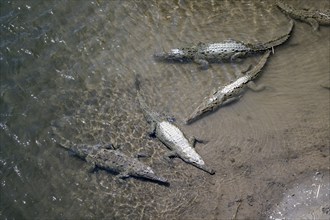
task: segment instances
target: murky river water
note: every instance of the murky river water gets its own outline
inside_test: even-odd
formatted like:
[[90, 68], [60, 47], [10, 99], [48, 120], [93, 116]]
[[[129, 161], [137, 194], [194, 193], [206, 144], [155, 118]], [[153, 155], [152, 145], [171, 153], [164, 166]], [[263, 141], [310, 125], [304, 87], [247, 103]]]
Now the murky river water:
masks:
[[[329, 131], [330, 111], [329, 90], [319, 86], [323, 83], [329, 83], [330, 65], [330, 28], [323, 26], [315, 33], [307, 23], [296, 22], [292, 37], [283, 45], [277, 47], [256, 83], [266, 85], [266, 90], [257, 93], [247, 90], [241, 99], [190, 125], [179, 125], [187, 134], [208, 140], [208, 144], [197, 144], [196, 149], [210, 167], [216, 169], [216, 174], [212, 176], [185, 163], [179, 159], [174, 159], [172, 164], [163, 159], [163, 155], [169, 150], [156, 139], [150, 139], [147, 134], [148, 126], [136, 100], [136, 92], [134, 88], [134, 74], [140, 74], [142, 91], [147, 102], [155, 111], [167, 113], [174, 116], [179, 122], [188, 116], [210, 90], [233, 79], [238, 71], [257, 62], [259, 56], [254, 56], [237, 63], [215, 63], [207, 70], [200, 70], [194, 63], [156, 63], [152, 56], [156, 51], [205, 42], [220, 42], [229, 38], [253, 43], [269, 41], [288, 31], [288, 20], [274, 5], [274, 1], [160, 1], [156, 0], [104, 1], [30, 0], [12, 1], [4, 0], [0, 2], [1, 41], [0, 46], [1, 88], [0, 104], [1, 178], [0, 219], [253, 219], [268, 218], [282, 207], [281, 201], [299, 185], [299, 189], [318, 190], [319, 209], [328, 210], [323, 201], [329, 198]], [[112, 174], [104, 171], [89, 173], [87, 163], [74, 157], [57, 145], [50, 132], [52, 123], [58, 125], [63, 136], [77, 143], [112, 143], [129, 156], [142, 152], [151, 156], [140, 159], [170, 181], [169, 187], [133, 178], [122, 181]], [[328, 0], [307, 1], [294, 0], [289, 3], [298, 7], [330, 8]], [[290, 216], [294, 216], [292, 209], [288, 208]]]

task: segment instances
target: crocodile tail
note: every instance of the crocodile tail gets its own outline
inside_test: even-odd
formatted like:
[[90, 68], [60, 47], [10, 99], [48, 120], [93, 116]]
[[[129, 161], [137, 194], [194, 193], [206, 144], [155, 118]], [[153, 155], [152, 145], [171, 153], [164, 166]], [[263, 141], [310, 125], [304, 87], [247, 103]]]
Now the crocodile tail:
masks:
[[137, 74], [135, 76], [135, 87], [137, 91], [140, 91], [140, 83], [141, 85], [140, 80], [140, 76], [141, 75]]
[[140, 89], [140, 84], [141, 86], [140, 80], [140, 76], [141, 75], [137, 74], [135, 76], [135, 86], [137, 93], [137, 98], [139, 102], [141, 108], [144, 110], [148, 109], [147, 105], [144, 99], [141, 94]]
[[52, 126], [52, 134], [54, 135], [54, 139], [57, 144], [61, 147], [73, 153], [77, 156], [83, 159], [88, 155], [89, 146], [87, 145], [80, 144], [76, 144], [69, 140], [61, 136], [59, 132], [55, 126]]
[[135, 85], [137, 92], [137, 98], [144, 115], [148, 122], [156, 120], [154, 116], [156, 114], [152, 112], [149, 107], [146, 103], [144, 98], [143, 98], [141, 93], [140, 90], [140, 79], [139, 81], [140, 76], [137, 74], [135, 77]]
[[290, 14], [294, 9], [292, 6], [285, 4], [282, 0], [278, 0], [276, 1], [276, 5], [283, 13], [288, 14]]
[[288, 33], [268, 42], [257, 45], [256, 44], [253, 48], [256, 50], [265, 50], [270, 49], [276, 46], [278, 46], [282, 44], [287, 41], [290, 36], [294, 26], [294, 24], [293, 20], [290, 20], [290, 27]]
[[68, 140], [67, 140], [61, 136], [57, 128], [53, 125], [51, 127], [52, 132], [51, 132], [54, 137], [53, 138], [58, 145], [68, 150], [71, 150], [72, 143]]

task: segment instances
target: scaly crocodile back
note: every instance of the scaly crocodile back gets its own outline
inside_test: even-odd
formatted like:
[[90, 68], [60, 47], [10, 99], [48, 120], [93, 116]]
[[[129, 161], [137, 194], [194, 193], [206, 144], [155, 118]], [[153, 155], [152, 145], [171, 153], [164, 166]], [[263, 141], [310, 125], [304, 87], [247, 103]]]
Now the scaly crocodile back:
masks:
[[141, 162], [134, 158], [128, 156], [116, 150], [101, 149], [94, 155], [90, 155], [85, 159], [89, 162], [100, 168], [110, 171], [118, 173], [124, 173], [131, 176], [140, 177], [147, 179], [164, 183], [168, 183], [168, 181], [164, 178], [156, 175], [150, 167]]

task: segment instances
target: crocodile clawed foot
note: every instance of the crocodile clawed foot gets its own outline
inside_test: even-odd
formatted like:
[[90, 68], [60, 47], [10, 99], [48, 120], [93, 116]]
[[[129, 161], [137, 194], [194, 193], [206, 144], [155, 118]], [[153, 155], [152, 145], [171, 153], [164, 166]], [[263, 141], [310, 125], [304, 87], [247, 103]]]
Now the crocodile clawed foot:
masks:
[[250, 89], [255, 92], [258, 92], [264, 90], [266, 87], [264, 85], [260, 84], [261, 85], [257, 85], [252, 81], [250, 81], [247, 85], [249, 89]]

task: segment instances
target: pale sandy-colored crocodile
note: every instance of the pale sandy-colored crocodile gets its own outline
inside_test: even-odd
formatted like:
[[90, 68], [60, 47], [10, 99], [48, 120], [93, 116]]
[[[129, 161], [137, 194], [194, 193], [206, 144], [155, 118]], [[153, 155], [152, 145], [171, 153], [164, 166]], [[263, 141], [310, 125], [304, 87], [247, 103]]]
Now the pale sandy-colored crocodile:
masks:
[[163, 52], [154, 54], [155, 60], [166, 61], [174, 61], [187, 62], [192, 61], [200, 65], [201, 69], [207, 69], [209, 65], [209, 62], [215, 62], [223, 60], [235, 60], [236, 58], [243, 57], [249, 54], [264, 51], [279, 45], [283, 44], [289, 38], [293, 28], [293, 22], [291, 19], [290, 24], [289, 31], [283, 35], [268, 42], [255, 44], [249, 43], [245, 43], [240, 41], [232, 40], [227, 40], [223, 42], [219, 43], [200, 43], [196, 46], [172, 49], [168, 52]]
[[212, 175], [216, 172], [214, 170], [206, 166], [205, 162], [201, 157], [195, 150], [196, 138], [193, 137], [189, 139], [186, 136], [179, 128], [179, 127], [172, 122], [169, 121], [167, 117], [160, 114], [152, 111], [146, 104], [144, 99], [140, 93], [140, 88], [138, 76], [136, 78], [137, 98], [139, 102], [141, 108], [148, 123], [150, 124], [151, 128], [149, 132], [150, 135], [154, 135], [156, 137], [165, 145], [171, 150], [166, 156], [168, 158], [173, 157], [177, 157], [181, 158], [185, 162], [191, 164], [196, 167]]
[[187, 119], [186, 122], [187, 124], [191, 123], [195, 121], [199, 118], [206, 113], [213, 111], [223, 105], [227, 104], [236, 100], [240, 98], [246, 84], [250, 88], [254, 90], [258, 90], [263, 89], [257, 87], [252, 80], [256, 78], [266, 63], [271, 51], [269, 50], [264, 53], [264, 54], [256, 66], [250, 70], [243, 74], [234, 81], [224, 86], [222, 86], [217, 89], [208, 96], [204, 98], [202, 102], [193, 112]]
[[323, 10], [319, 9], [299, 9], [292, 7], [292, 6], [285, 3], [281, 0], [278, 0], [276, 3], [277, 7], [285, 14], [291, 17], [291, 18], [299, 20], [307, 23], [311, 25], [315, 31], [319, 29], [319, 25], [330, 25], [330, 10], [328, 9]]

